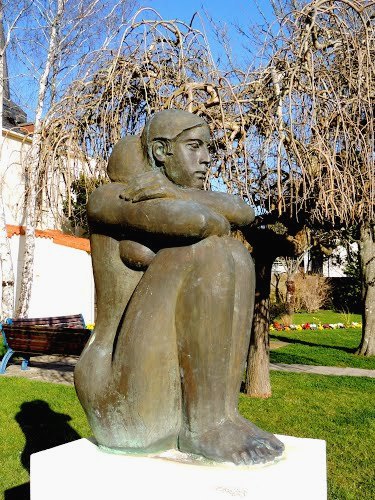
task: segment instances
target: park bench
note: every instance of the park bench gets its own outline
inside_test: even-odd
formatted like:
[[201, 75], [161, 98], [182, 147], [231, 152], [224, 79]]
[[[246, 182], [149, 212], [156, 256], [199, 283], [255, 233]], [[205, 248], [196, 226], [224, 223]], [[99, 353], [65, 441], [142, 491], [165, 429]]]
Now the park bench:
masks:
[[18, 354], [22, 356], [23, 360], [21, 366], [23, 370], [28, 369], [30, 356], [39, 355], [80, 355], [86, 343], [90, 336], [91, 330], [85, 328], [85, 323], [82, 315], [58, 316], [54, 317], [34, 318], [8, 319], [0, 326], [5, 344], [7, 350], [0, 364], [0, 373], [4, 373], [9, 361], [14, 354]]

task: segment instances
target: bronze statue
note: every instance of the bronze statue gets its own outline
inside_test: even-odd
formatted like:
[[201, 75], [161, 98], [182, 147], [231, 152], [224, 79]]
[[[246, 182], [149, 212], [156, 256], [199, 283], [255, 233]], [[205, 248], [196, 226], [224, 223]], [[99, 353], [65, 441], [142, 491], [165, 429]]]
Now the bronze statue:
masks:
[[141, 136], [123, 139], [115, 147], [107, 168], [111, 183], [100, 187], [91, 195], [87, 209], [91, 235], [91, 244], [97, 302], [97, 315], [95, 331], [77, 364], [75, 372], [76, 389], [98, 444], [109, 451], [124, 453], [148, 453], [173, 448], [217, 461], [239, 464], [265, 463], [282, 454], [283, 444], [271, 434], [261, 430], [238, 414], [238, 396], [249, 342], [254, 296], [254, 270], [251, 256], [241, 243], [230, 236], [231, 228], [249, 224], [254, 218], [254, 211], [239, 198], [231, 195], [202, 190], [210, 159], [209, 151], [210, 133], [206, 122], [198, 116], [179, 110], [167, 110], [155, 114], [148, 120]]

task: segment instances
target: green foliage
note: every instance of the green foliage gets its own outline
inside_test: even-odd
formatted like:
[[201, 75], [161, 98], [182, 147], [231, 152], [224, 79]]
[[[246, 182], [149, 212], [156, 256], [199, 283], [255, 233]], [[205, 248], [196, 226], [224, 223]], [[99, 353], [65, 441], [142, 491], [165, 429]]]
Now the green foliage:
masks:
[[344, 309], [350, 311], [357, 312], [361, 310], [362, 286], [362, 282], [361, 269], [359, 260], [358, 256], [348, 263], [345, 269], [346, 275], [351, 279], [348, 283], [345, 293], [346, 304], [344, 304]]
[[362, 306], [362, 280], [358, 248], [350, 244], [358, 240], [359, 237], [357, 225], [353, 227], [341, 232], [342, 238], [340, 243], [346, 250], [347, 257], [343, 260], [336, 256], [336, 264], [342, 266], [346, 276], [342, 278], [330, 278], [331, 288], [331, 296], [332, 308], [337, 311], [341, 311], [355, 313], [360, 313]]
[[90, 194], [100, 185], [106, 182], [104, 178], [89, 177], [81, 173], [77, 179], [73, 180], [70, 186], [70, 198], [67, 198], [64, 203], [63, 212], [69, 221], [72, 229], [75, 232], [79, 232], [80, 236], [87, 237], [89, 236], [89, 229], [86, 214], [86, 207]]
[[0, 335], [0, 357], [1, 359], [4, 355], [6, 351], [6, 347], [5, 347], [2, 335]]

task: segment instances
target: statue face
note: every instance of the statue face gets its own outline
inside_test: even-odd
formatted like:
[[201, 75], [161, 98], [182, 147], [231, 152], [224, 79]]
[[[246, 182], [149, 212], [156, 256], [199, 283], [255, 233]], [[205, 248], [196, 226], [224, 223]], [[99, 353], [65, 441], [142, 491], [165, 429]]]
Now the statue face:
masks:
[[166, 155], [164, 162], [164, 170], [167, 177], [176, 184], [187, 187], [202, 189], [204, 185], [205, 178], [210, 161], [210, 156], [208, 148], [211, 138], [208, 126], [202, 125], [182, 132], [177, 138], [172, 141], [170, 154]]

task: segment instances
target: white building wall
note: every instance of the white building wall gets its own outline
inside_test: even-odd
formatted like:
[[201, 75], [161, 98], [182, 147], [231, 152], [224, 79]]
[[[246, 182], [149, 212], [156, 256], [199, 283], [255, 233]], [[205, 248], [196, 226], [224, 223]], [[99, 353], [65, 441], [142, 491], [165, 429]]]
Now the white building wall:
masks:
[[[324, 276], [331, 277], [346, 277], [344, 270], [348, 262], [348, 254], [346, 248], [342, 246], [338, 246], [333, 252], [329, 259], [324, 263], [323, 268], [323, 272]], [[357, 241], [350, 244], [351, 250], [352, 255], [355, 255], [359, 250]]]
[[[54, 243], [53, 239], [37, 237], [35, 250], [34, 277], [29, 313], [29, 317], [48, 316], [55, 316], [82, 313], [86, 323], [94, 323], [94, 286], [90, 256], [87, 252]], [[22, 226], [26, 222], [23, 211], [24, 191], [25, 187], [22, 161], [30, 148], [31, 140], [26, 136], [4, 129], [1, 143], [0, 182], [0, 187], [3, 199], [6, 223], [15, 226]], [[13, 235], [10, 239], [14, 272], [16, 281], [16, 301], [18, 297], [24, 240], [24, 236]], [[42, 224], [46, 229], [58, 229], [55, 219], [51, 214], [44, 213]]]
[[[91, 257], [87, 252], [54, 243], [52, 238], [37, 237], [35, 250], [34, 279], [28, 317], [66, 315], [82, 313], [86, 323], [94, 323], [94, 285], [91, 261]], [[25, 223], [23, 211], [24, 191], [24, 178], [22, 164], [22, 160], [30, 148], [31, 140], [26, 136], [4, 129], [1, 143], [0, 180], [0, 187], [4, 204], [6, 223], [10, 225], [21, 226]], [[24, 236], [13, 235], [10, 240], [13, 264], [16, 282], [16, 302], [18, 297], [23, 252]], [[39, 226], [48, 229], [59, 229], [57, 221], [53, 214], [43, 211], [43, 220]], [[0, 311], [1, 309], [1, 293], [0, 295]], [[55, 202], [60, 205], [60, 200]], [[52, 181], [58, 183], [58, 179]]]
[[20, 225], [24, 223], [23, 205], [24, 197], [24, 179], [22, 167], [22, 159], [27, 153], [30, 147], [30, 140], [24, 136], [10, 131], [4, 131], [1, 144], [0, 181], [0, 187], [2, 194], [6, 219], [7, 224]]
[[[339, 246], [334, 249], [332, 253], [328, 258], [324, 259], [323, 264], [322, 276], [330, 278], [342, 277], [346, 277], [345, 271], [344, 271], [347, 261], [348, 256], [345, 247]], [[309, 272], [309, 256], [307, 252], [304, 258], [304, 268], [305, 272]], [[358, 252], [358, 246], [356, 242], [351, 245], [353, 252]]]
[[332, 258], [329, 258], [328, 260], [323, 263], [323, 276], [331, 278], [338, 277], [345, 277], [346, 275], [344, 271], [343, 272], [343, 267], [344, 266], [335, 264]]
[[[25, 221], [24, 206], [24, 196], [25, 188], [24, 167], [31, 144], [31, 139], [27, 136], [11, 131], [4, 129], [1, 146], [0, 179], [0, 187], [2, 195], [7, 224], [18, 225], [23, 225]], [[66, 218], [62, 215], [66, 190], [66, 186], [63, 177], [59, 174], [55, 172], [50, 172], [48, 176], [48, 181], [43, 192], [41, 212], [38, 217], [37, 227], [43, 229], [60, 229]], [[79, 170], [79, 162], [72, 159], [69, 164], [71, 169]]]
[[[54, 243], [51, 238], [36, 237], [34, 277], [29, 313], [28, 317], [68, 315], [82, 313], [86, 323], [93, 323], [95, 311], [94, 298], [94, 285], [91, 261], [91, 256], [87, 252]], [[15, 235], [10, 239], [16, 284], [16, 301], [19, 293], [20, 275], [22, 264], [23, 245], [24, 236]]]

